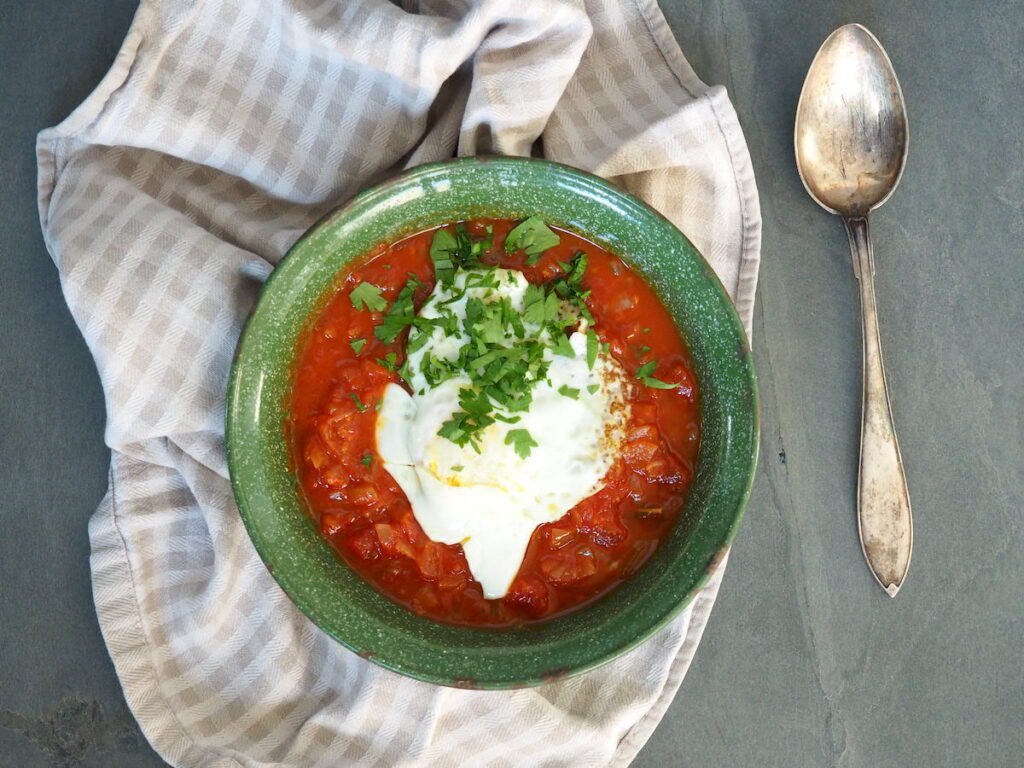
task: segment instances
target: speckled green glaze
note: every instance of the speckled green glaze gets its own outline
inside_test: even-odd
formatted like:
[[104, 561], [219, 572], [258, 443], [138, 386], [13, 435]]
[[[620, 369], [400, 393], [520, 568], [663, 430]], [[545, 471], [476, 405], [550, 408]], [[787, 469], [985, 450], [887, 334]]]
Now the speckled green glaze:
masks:
[[[281, 587], [316, 624], [348, 648], [386, 668], [429, 682], [464, 687], [495, 689], [534, 685], [591, 669], [639, 644], [680, 612], [702, 586], [728, 546], [741, 519], [756, 465], [758, 438], [757, 392], [751, 357], [740, 322], [718, 279], [691, 243], [657, 212], [602, 180], [571, 168], [537, 160], [506, 158], [472, 158], [422, 166], [353, 198], [300, 239], [269, 279], [241, 338], [229, 385], [226, 434], [231, 477], [240, 512], [256, 548]], [[476, 630], [438, 624], [416, 616], [382, 596], [347, 567], [318, 534], [298, 495], [283, 427], [298, 337], [343, 268], [372, 247], [442, 223], [485, 216], [515, 218], [534, 214], [578, 233], [618, 254], [647, 277], [676, 319], [689, 345], [701, 393], [702, 440], [695, 479], [677, 525], [652, 557], [634, 576], [595, 603], [561, 618], [512, 630]]]

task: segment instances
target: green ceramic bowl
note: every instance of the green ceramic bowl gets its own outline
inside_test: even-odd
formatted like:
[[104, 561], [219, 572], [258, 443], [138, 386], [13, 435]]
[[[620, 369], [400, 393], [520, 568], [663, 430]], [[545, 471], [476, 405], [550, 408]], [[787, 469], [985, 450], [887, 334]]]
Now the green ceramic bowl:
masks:
[[[435, 684], [494, 689], [534, 685], [594, 668], [642, 642], [680, 612], [703, 585], [729, 545], [741, 519], [753, 477], [758, 447], [758, 405], [753, 365], [743, 328], [718, 279], [692, 244], [673, 225], [647, 205], [598, 178], [568, 167], [533, 159], [472, 158], [422, 166], [360, 194], [311, 229], [294, 246], [269, 279], [239, 343], [228, 391], [226, 440], [231, 477], [238, 506], [253, 543], [280, 586], [313, 622], [348, 648], [386, 668]], [[472, 629], [439, 624], [415, 615], [379, 594], [338, 558], [316, 530], [299, 496], [284, 429], [292, 366], [300, 336], [347, 264], [377, 245], [445, 222], [481, 217], [521, 218], [533, 214], [580, 234], [615, 253], [647, 277], [677, 321], [690, 348], [701, 395], [702, 440], [695, 479], [677, 524], [649, 561], [627, 581], [596, 602], [563, 617], [511, 630]]]

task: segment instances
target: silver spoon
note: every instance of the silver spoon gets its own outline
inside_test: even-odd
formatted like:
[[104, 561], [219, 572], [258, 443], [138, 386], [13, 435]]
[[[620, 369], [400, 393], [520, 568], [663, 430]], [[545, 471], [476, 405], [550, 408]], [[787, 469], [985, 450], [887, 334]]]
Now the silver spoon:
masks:
[[903, 583], [911, 560], [913, 531], [908, 489], [892, 417], [880, 345], [874, 285], [874, 259], [868, 224], [868, 212], [882, 205], [894, 191], [902, 175], [907, 156], [908, 130], [903, 96], [889, 58], [876, 38], [862, 25], [850, 24], [835, 30], [824, 42], [812, 63], [802, 89], [795, 123], [795, 148], [798, 172], [810, 196], [830, 213], [841, 215], [849, 238], [855, 274], [859, 280], [863, 334], [863, 389], [861, 443], [857, 500], [859, 533], [865, 558], [878, 583], [894, 598]]

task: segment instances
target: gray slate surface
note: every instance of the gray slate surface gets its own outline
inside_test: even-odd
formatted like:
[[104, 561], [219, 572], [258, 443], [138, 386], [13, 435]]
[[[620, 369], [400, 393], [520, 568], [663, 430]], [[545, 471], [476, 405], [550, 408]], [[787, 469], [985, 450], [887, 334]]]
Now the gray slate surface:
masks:
[[[1024, 451], [1022, 357], [1024, 243], [1024, 4], [1010, 0], [877, 3], [867, 0], [796, 3], [785, 0], [661, 0], [670, 22], [698, 73], [729, 88], [746, 131], [759, 181], [764, 219], [764, 249], [754, 343], [762, 389], [763, 457], [752, 501], [703, 644], [679, 695], [635, 766], [1018, 766], [1024, 763]], [[39, 0], [0, 7], [0, 200], [0, 488], [0, 767], [91, 766], [134, 768], [163, 765], [143, 739], [123, 701], [95, 620], [88, 577], [87, 520], [106, 487], [102, 392], [90, 357], [67, 311], [39, 232], [35, 206], [34, 133], [64, 117], [98, 82], [116, 52], [135, 8], [130, 0]], [[884, 349], [915, 513], [915, 554], [908, 582], [894, 602], [874, 586], [857, 546], [854, 507], [860, 373], [856, 288], [841, 226], [810, 202], [795, 175], [791, 145], [792, 118], [802, 78], [817, 46], [833, 27], [859, 20], [878, 34], [893, 59], [906, 94], [911, 125], [911, 157], [901, 189], [873, 219]]]

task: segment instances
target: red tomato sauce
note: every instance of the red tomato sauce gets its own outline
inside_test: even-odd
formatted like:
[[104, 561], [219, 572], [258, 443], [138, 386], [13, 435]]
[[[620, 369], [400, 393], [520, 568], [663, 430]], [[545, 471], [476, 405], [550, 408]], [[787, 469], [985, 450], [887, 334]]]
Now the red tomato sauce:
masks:
[[[560, 265], [582, 249], [589, 260], [582, 287], [591, 291], [587, 304], [595, 318], [594, 330], [629, 375], [651, 360], [658, 362], [654, 377], [680, 385], [672, 389], [652, 389], [633, 379], [629, 393], [631, 416], [621, 454], [608, 472], [601, 490], [573, 507], [563, 518], [536, 528], [517, 577], [505, 598], [488, 601], [470, 573], [461, 546], [430, 541], [417, 523], [408, 500], [377, 457], [375, 442], [376, 409], [388, 381], [402, 383], [399, 375], [376, 361], [393, 352], [402, 364], [408, 329], [388, 345], [373, 336], [384, 313], [354, 308], [348, 293], [363, 281], [378, 285], [390, 306], [412, 273], [424, 283], [414, 298], [418, 310], [435, 283], [429, 249], [434, 230], [419, 233], [391, 245], [381, 245], [339, 278], [340, 283], [304, 336], [295, 369], [288, 426], [298, 480], [316, 525], [346, 563], [384, 595], [418, 614], [442, 622], [471, 626], [502, 627], [547, 619], [577, 608], [603, 595], [634, 573], [650, 556], [674, 524], [695, 470], [699, 440], [699, 405], [694, 375], [680, 331], [652, 288], [616, 256], [571, 233], [558, 230], [561, 242], [530, 267], [522, 254], [506, 255], [502, 243], [515, 220], [468, 221], [469, 233], [483, 237], [485, 225], [493, 227], [493, 245], [482, 261], [521, 270], [530, 282], [543, 283], [564, 275]], [[357, 355], [350, 341], [366, 340]]]

